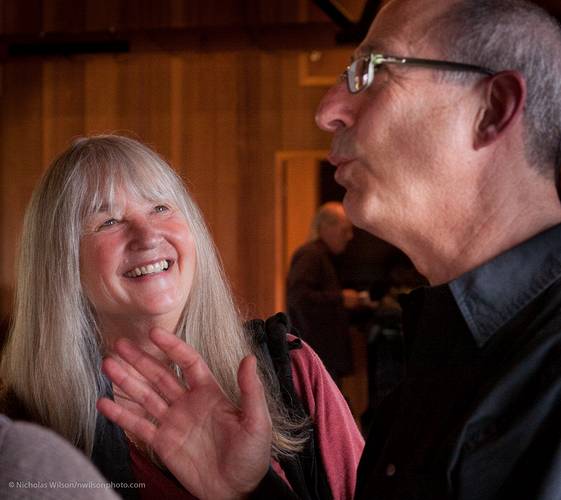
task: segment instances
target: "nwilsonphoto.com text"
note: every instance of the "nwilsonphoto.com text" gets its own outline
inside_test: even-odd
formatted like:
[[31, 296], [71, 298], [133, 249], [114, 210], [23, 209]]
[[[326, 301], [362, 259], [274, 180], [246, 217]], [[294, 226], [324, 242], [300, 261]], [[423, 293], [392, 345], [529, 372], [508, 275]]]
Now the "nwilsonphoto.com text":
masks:
[[76, 481], [32, 481], [27, 480], [23, 481], [10, 481], [7, 485], [11, 488], [40, 489], [105, 489], [110, 488], [114, 489], [131, 488], [145, 488], [145, 483], [139, 482], [124, 482], [120, 483], [110, 482], [104, 482], [88, 481], [84, 482]]

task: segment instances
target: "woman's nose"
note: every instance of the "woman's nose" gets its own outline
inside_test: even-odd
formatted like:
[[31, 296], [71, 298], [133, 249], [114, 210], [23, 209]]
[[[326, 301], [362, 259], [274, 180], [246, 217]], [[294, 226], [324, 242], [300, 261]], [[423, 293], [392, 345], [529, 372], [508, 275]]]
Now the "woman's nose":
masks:
[[144, 250], [156, 248], [159, 245], [163, 238], [160, 230], [149, 221], [145, 219], [130, 221], [129, 231], [131, 236], [130, 245], [131, 250]]
[[322, 99], [316, 112], [315, 120], [319, 128], [332, 133], [344, 128], [352, 126], [354, 122], [354, 113], [351, 100], [353, 97], [348, 91], [344, 83], [340, 82], [332, 87], [325, 95]]

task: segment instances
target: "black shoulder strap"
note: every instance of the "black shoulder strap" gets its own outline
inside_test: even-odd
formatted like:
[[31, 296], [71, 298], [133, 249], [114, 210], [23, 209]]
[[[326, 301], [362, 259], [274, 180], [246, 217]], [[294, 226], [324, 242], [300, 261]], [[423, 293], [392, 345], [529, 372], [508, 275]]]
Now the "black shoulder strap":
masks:
[[[108, 481], [115, 483], [117, 493], [125, 500], [137, 500], [141, 498], [140, 490], [131, 486], [137, 482], [133, 472], [128, 445], [124, 432], [118, 425], [112, 422], [98, 412], [96, 421], [96, 425], [93, 449], [91, 459], [94, 464]], [[105, 396], [114, 399], [113, 391], [109, 382], [105, 386]]]
[[[287, 409], [294, 415], [300, 417], [309, 416], [309, 411], [297, 395], [293, 383], [291, 361], [289, 351], [301, 348], [301, 340], [297, 338], [289, 342], [287, 336], [290, 329], [289, 320], [285, 314], [279, 313], [267, 319], [266, 322], [255, 320], [249, 323], [248, 327], [253, 333], [257, 342], [266, 354], [265, 358], [269, 359], [277, 376], [283, 401]], [[296, 457], [282, 458], [279, 461], [289, 481], [298, 497], [304, 500], [329, 500], [333, 498], [329, 485], [319, 449], [316, 442], [313, 425], [310, 425], [309, 438], [303, 450]]]

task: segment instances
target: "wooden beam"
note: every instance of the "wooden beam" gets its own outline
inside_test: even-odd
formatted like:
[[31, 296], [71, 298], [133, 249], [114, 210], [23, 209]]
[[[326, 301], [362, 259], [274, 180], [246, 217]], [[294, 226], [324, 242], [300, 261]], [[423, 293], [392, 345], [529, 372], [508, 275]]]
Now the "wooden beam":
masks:
[[132, 52], [173, 51], [195, 50], [200, 51], [235, 51], [250, 48], [266, 50], [307, 50], [332, 48], [336, 46], [337, 27], [330, 23], [292, 23], [233, 27], [229, 26], [153, 29], [130, 31], [102, 31], [78, 33], [43, 33], [35, 35], [8, 35], [0, 36], [0, 60], [19, 57], [75, 55], [82, 53]]

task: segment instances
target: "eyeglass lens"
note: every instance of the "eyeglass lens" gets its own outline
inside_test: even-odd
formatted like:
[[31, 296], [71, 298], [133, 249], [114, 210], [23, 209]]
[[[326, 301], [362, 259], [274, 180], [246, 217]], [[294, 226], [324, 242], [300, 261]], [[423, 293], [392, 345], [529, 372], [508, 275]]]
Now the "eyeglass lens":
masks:
[[368, 86], [369, 82], [369, 72], [370, 58], [359, 58], [351, 63], [349, 67], [348, 74], [348, 83], [349, 89], [352, 93], [356, 93]]

